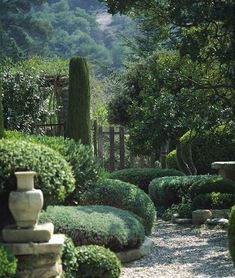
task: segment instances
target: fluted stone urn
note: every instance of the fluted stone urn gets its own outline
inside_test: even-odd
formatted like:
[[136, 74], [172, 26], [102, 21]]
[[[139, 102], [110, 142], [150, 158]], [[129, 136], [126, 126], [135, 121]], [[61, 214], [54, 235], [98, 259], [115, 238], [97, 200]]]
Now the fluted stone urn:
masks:
[[15, 220], [16, 224], [18, 228], [34, 228], [38, 224], [39, 214], [43, 206], [43, 196], [42, 191], [34, 188], [34, 177], [36, 173], [31, 171], [25, 172], [17, 172], [15, 173], [17, 180], [17, 190], [10, 193], [9, 200], [9, 208]]

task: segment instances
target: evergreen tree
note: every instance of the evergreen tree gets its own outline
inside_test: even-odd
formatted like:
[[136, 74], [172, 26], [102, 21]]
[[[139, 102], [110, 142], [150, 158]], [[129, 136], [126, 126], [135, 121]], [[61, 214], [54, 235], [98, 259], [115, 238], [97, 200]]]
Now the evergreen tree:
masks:
[[90, 122], [90, 95], [89, 74], [88, 65], [85, 59], [79, 57], [75, 57], [70, 60], [69, 77], [69, 102], [68, 107], [67, 130], [67, 137], [72, 138], [77, 141], [81, 140], [82, 143], [86, 145], [91, 145]]

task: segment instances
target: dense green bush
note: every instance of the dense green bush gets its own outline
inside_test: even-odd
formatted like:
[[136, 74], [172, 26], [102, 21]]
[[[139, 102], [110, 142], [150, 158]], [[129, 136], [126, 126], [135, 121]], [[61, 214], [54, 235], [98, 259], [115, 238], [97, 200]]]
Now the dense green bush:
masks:
[[198, 194], [200, 195], [195, 196], [192, 202], [192, 208], [193, 210], [200, 209], [228, 209], [234, 205], [235, 203], [235, 196], [234, 194], [215, 192], [211, 192], [213, 193]]
[[192, 200], [195, 197], [200, 194], [216, 192], [225, 193], [235, 194], [235, 182], [218, 175], [203, 175], [199, 176], [196, 176], [196, 177], [193, 181], [191, 188], [190, 186], [190, 192]]
[[67, 195], [73, 191], [75, 187], [74, 185], [75, 181], [73, 177], [72, 170], [69, 165], [60, 154], [45, 146], [15, 139], [2, 139], [0, 142], [0, 192], [2, 193], [11, 191], [16, 189], [16, 179], [13, 172], [20, 171], [35, 171], [37, 174], [35, 178], [35, 187], [41, 189], [44, 195], [44, 205], [46, 206], [50, 204], [61, 204]]
[[179, 168], [177, 162], [176, 154], [176, 150], [171, 151], [167, 156], [166, 159], [167, 163], [167, 167], [173, 169], [179, 170]]
[[191, 202], [184, 202], [186, 203], [174, 204], [170, 206], [172, 207], [167, 208], [164, 212], [162, 216], [163, 219], [168, 221], [172, 219], [173, 214], [176, 214], [176, 212], [179, 216], [179, 218], [191, 218], [192, 216], [192, 209]]
[[17, 261], [15, 257], [10, 250], [5, 247], [4, 248], [1, 244], [0, 247], [0, 277], [3, 278], [9, 278], [14, 276], [16, 272], [17, 266]]
[[151, 181], [156, 178], [160, 177], [171, 176], [180, 176], [184, 175], [183, 173], [174, 169], [166, 169], [146, 168], [128, 168], [130, 169], [126, 169], [115, 171], [110, 174], [110, 178], [113, 179], [117, 179], [122, 181], [129, 182], [137, 186], [142, 189], [147, 193], [148, 193], [148, 187]]
[[74, 243], [76, 246], [93, 244], [104, 246], [113, 250], [119, 250], [135, 248], [135, 247], [140, 246], [144, 239], [144, 229], [142, 224], [133, 216], [128, 212], [117, 208], [106, 206], [79, 206], [75, 207], [67, 206], [68, 207], [60, 206], [48, 207], [46, 212], [42, 213], [40, 219], [41, 222], [51, 222], [54, 224], [56, 233], [63, 233], [72, 238]]
[[111, 251], [101, 246], [91, 245], [86, 246], [82, 246], [77, 248], [77, 260], [78, 264], [77, 275], [76, 277], [87, 278], [118, 278], [121, 273], [121, 264], [119, 260], [115, 254]]
[[73, 200], [78, 201], [81, 193], [87, 189], [91, 183], [97, 180], [101, 172], [101, 168], [95, 159], [93, 154], [91, 148], [82, 144], [71, 139], [65, 139], [62, 137], [56, 137], [42, 136], [30, 135], [14, 131], [7, 131], [6, 134], [7, 138], [15, 138], [45, 145], [60, 153], [65, 159], [72, 167], [73, 171], [76, 181], [76, 188], [73, 192], [69, 199], [72, 203]]
[[73, 242], [71, 238], [66, 237], [65, 240], [62, 255], [61, 259], [62, 263], [63, 272], [65, 273], [65, 277], [68, 278], [73, 278], [77, 277], [77, 271], [78, 267], [77, 258], [77, 248], [75, 247]]
[[182, 199], [189, 199], [188, 195], [189, 189], [192, 185], [193, 181], [197, 179], [197, 177], [195, 176], [176, 176], [174, 177], [167, 177], [157, 178], [152, 181], [149, 186], [149, 193], [150, 197], [156, 206], [165, 207], [163, 208], [168, 208], [173, 204], [178, 204], [182, 202]]
[[153, 203], [147, 194], [140, 189], [133, 185], [129, 183], [123, 182], [119, 180], [105, 179], [99, 181], [83, 194], [81, 198], [81, 204], [88, 205], [108, 205], [127, 210], [135, 214], [141, 218], [141, 221], [145, 228], [145, 232], [148, 236], [150, 234], [155, 219], [156, 211]]
[[228, 240], [229, 250], [235, 267], [235, 206], [233, 206], [231, 211], [229, 219], [228, 236]]
[[[220, 126], [213, 130], [196, 137], [193, 141], [192, 147], [193, 157], [194, 162], [198, 172], [198, 174], [205, 174], [215, 172], [211, 168], [211, 163], [217, 161], [235, 161], [235, 132], [226, 128], [225, 126]], [[189, 132], [183, 136], [180, 140], [183, 146], [184, 156], [187, 159], [187, 154], [185, 151], [184, 144], [186, 144], [189, 136]]]

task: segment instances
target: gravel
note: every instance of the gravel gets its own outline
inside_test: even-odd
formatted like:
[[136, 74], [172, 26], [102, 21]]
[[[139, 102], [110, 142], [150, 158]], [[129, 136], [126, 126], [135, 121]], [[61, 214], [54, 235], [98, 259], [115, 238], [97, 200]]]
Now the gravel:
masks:
[[220, 278], [224, 277], [231, 278], [235, 278], [235, 273], [231, 259], [227, 247], [227, 236], [226, 231], [217, 228], [209, 229], [205, 226], [195, 227], [191, 225], [181, 226], [160, 220], [155, 225], [151, 238], [155, 244], [151, 254], [139, 260], [123, 265], [121, 278], [145, 278], [149, 277], [154, 278], [192, 278], [196, 277], [205, 278]]

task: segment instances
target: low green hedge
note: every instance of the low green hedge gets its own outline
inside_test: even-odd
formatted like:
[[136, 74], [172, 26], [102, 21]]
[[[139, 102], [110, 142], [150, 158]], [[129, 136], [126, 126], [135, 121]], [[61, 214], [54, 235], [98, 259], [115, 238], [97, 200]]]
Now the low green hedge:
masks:
[[233, 206], [231, 211], [229, 219], [228, 236], [228, 240], [229, 250], [235, 267], [235, 206]]
[[149, 195], [156, 207], [159, 207], [168, 208], [172, 205], [181, 203], [183, 198], [188, 200], [188, 195], [189, 189], [193, 182], [197, 177], [195, 176], [176, 176], [172, 177], [167, 177], [157, 178], [152, 181], [149, 186]]
[[192, 208], [193, 210], [200, 209], [228, 209], [234, 205], [235, 203], [235, 196], [234, 194], [215, 192], [210, 193], [200, 194], [195, 197], [192, 202]]
[[235, 194], [235, 182], [218, 175], [199, 175], [201, 176], [197, 176], [192, 185], [190, 188], [190, 194], [192, 199], [198, 195], [200, 194], [216, 192], [224, 193]]
[[15, 277], [17, 266], [17, 261], [15, 257], [10, 250], [5, 247], [4, 248], [1, 244], [0, 246], [0, 277], [2, 278], [6, 278]]
[[81, 204], [86, 205], [107, 205], [123, 209], [131, 212], [135, 214], [140, 217], [145, 228], [145, 232], [148, 236], [150, 234], [152, 229], [156, 214], [155, 206], [147, 194], [138, 188], [134, 185], [118, 180], [107, 179], [103, 179], [98, 182], [91, 187], [89, 191], [87, 191], [82, 195], [81, 200]]
[[75, 207], [67, 206], [57, 206], [53, 207], [48, 207], [46, 211], [40, 215], [40, 222], [51, 222], [54, 224], [56, 233], [63, 233], [72, 238], [73, 241], [76, 246], [85, 245], [89, 245], [91, 244], [104, 246], [113, 250], [121, 250], [134, 248], [140, 246], [144, 240], [144, 229], [142, 224], [133, 216], [128, 212], [117, 208], [106, 206], [79, 206]]
[[80, 143], [75, 142], [73, 139], [65, 139], [62, 137], [54, 137], [35, 135], [30, 135], [15, 131], [6, 131], [6, 138], [16, 138], [21, 140], [25, 140], [30, 142], [42, 144], [60, 153], [71, 166], [75, 177], [76, 183], [76, 190], [73, 191], [72, 195], [68, 198], [68, 202], [73, 203], [73, 201], [78, 202], [81, 192], [83, 192], [88, 188], [91, 183], [96, 181], [100, 175], [101, 171], [101, 167], [100, 166], [95, 159], [91, 148]]
[[84, 278], [118, 278], [121, 273], [121, 265], [120, 261], [114, 253], [108, 249], [100, 246], [92, 245], [86, 245], [79, 247], [75, 247], [71, 239], [66, 238], [62, 255], [62, 264], [65, 275], [66, 278], [75, 278], [79, 277]]
[[113, 179], [117, 179], [122, 181], [131, 183], [137, 186], [143, 190], [147, 193], [148, 193], [148, 187], [151, 181], [156, 178], [168, 176], [181, 176], [185, 175], [181, 172], [174, 169], [166, 169], [146, 168], [128, 168], [130, 169], [126, 169], [115, 171], [110, 174], [110, 178]]

